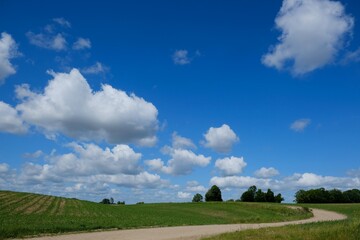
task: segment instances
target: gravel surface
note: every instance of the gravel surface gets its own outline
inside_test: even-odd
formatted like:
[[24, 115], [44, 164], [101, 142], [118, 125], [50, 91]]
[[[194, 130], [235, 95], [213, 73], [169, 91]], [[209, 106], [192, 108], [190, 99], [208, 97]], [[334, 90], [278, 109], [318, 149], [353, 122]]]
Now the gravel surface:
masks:
[[66, 235], [49, 236], [34, 238], [31, 240], [99, 240], [97, 239], [106, 240], [195, 240], [200, 239], [203, 237], [229, 232], [239, 231], [249, 229], [255, 229], [267, 227], [275, 227], [296, 224], [300, 224], [323, 221], [330, 221], [346, 219], [347, 216], [334, 212], [316, 209], [312, 209], [314, 217], [308, 219], [302, 220], [284, 222], [270, 223], [246, 224], [207, 225], [195, 226], [164, 227], [160, 228], [140, 229], [122, 230], [106, 231], [85, 233], [65, 234]]

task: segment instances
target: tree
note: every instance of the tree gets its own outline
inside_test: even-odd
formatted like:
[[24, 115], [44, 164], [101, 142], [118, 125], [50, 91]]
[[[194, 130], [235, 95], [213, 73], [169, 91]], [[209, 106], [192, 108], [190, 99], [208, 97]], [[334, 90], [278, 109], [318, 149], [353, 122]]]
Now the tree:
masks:
[[111, 199], [105, 198], [99, 203], [106, 204], [110, 204], [110, 200]]
[[203, 196], [201, 194], [197, 193], [198, 194], [195, 194], [192, 200], [192, 202], [202, 202], [203, 200]]
[[254, 201], [257, 202], [266, 202], [266, 194], [264, 192], [263, 193], [261, 189], [258, 189], [256, 193], [255, 194]]
[[278, 203], [282, 203], [280, 202], [284, 201], [284, 199], [280, 193], [276, 195], [275, 198], [275, 202]]
[[111, 196], [110, 200], [110, 204], [114, 204], [114, 200]]
[[275, 200], [274, 191], [273, 193], [271, 189], [268, 189], [265, 196], [266, 198], [266, 202], [275, 202]]
[[257, 190], [256, 186], [252, 186], [248, 188], [248, 190], [243, 193], [240, 199], [242, 200], [240, 201], [247, 202], [253, 202], [255, 201], [255, 197], [256, 191]]
[[223, 201], [222, 198], [221, 194], [221, 190], [215, 185], [213, 185], [207, 192], [205, 196], [205, 200], [206, 202], [213, 201]]

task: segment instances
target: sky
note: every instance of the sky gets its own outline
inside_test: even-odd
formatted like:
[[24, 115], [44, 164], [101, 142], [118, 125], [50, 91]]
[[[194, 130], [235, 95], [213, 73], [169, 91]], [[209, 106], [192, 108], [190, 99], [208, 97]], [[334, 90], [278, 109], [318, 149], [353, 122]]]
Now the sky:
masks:
[[345, 190], [360, 187], [360, 23], [360, 3], [356, 0], [320, 0], [192, 1], [188, 0], [122, 1], [20, 1], [0, 0], [0, 189], [41, 193], [97, 201], [107, 197], [128, 203], [145, 202], [188, 202], [197, 193], [204, 194], [214, 184], [220, 187], [224, 199], [238, 199], [248, 187], [255, 185], [265, 191], [269, 188], [285, 197], [285, 202], [293, 202], [296, 190], [324, 187]]

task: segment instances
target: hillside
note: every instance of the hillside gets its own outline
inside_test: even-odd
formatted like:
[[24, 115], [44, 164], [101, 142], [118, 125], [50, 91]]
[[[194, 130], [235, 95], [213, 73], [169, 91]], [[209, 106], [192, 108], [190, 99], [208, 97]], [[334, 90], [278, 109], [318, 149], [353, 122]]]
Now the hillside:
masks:
[[92, 202], [66, 198], [35, 194], [4, 191], [0, 191], [0, 239], [48, 233], [55, 233], [101, 229], [116, 229], [139, 228], [158, 226], [170, 226], [216, 224], [272, 222], [300, 219], [306, 218], [311, 215], [305, 211], [289, 209], [282, 205], [278, 204], [234, 203], [167, 203], [132, 205], [106, 205]]

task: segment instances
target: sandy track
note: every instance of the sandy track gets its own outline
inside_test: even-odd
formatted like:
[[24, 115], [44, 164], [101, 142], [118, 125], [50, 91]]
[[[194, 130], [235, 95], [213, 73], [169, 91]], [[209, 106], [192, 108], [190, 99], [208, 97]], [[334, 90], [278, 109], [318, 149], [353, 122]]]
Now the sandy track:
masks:
[[84, 233], [80, 233], [63, 235], [32, 238], [32, 240], [99, 240], [97, 239], [106, 240], [196, 240], [206, 236], [221, 234], [221, 233], [239, 231], [249, 229], [255, 229], [267, 227], [275, 227], [296, 224], [300, 224], [323, 221], [330, 221], [346, 219], [347, 216], [334, 212], [316, 209], [312, 209], [314, 217], [308, 219], [302, 220], [284, 222], [270, 223], [246, 224], [207, 225], [197, 226], [162, 227], [164, 228], [137, 229], [108, 231]]

